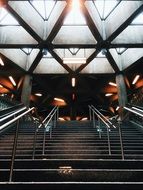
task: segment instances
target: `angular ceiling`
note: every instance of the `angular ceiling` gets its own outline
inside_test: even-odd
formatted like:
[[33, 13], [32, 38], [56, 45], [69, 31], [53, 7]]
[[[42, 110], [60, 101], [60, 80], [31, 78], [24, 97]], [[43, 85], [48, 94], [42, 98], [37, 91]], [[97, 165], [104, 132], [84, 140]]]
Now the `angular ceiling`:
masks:
[[[81, 74], [87, 74], [101, 75], [110, 74], [115, 76], [115, 74], [127, 70], [142, 60], [143, 56], [143, 1], [137, 0], [55, 0], [3, 0], [0, 6], [0, 58], [5, 61], [18, 68], [25, 73], [29, 73], [34, 76], [50, 74], [64, 74], [70, 76], [75, 76]], [[65, 64], [64, 60], [68, 60]]]

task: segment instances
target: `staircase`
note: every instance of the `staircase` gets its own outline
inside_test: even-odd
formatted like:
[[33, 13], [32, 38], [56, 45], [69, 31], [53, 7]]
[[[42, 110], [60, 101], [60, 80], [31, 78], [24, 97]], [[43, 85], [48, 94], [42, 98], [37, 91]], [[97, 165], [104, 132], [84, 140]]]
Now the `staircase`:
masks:
[[109, 131], [110, 135], [110, 140], [111, 156], [109, 153], [109, 142], [107, 136], [107, 131], [105, 127], [101, 125], [101, 138], [99, 137], [99, 133], [97, 129], [92, 127], [92, 123], [88, 121], [84, 122], [83, 121], [79, 122], [75, 121], [71, 122], [58, 122], [57, 127], [52, 130], [52, 139], [48, 130], [46, 133], [45, 144], [43, 143], [44, 129], [40, 128], [35, 135], [36, 126], [30, 121], [20, 123], [18, 140], [14, 166], [12, 182], [8, 182], [10, 170], [15, 128], [13, 128], [4, 133], [0, 138], [0, 189], [6, 190], [19, 188], [23, 190], [30, 189], [40, 189], [38, 188], [47, 189], [81, 189], [79, 188], [88, 189], [107, 189], [111, 188], [122, 189], [129, 189], [142, 188], [143, 164], [143, 132], [132, 124], [124, 124], [122, 127], [122, 134], [125, 160], [122, 160], [120, 141], [118, 129], [112, 129]]

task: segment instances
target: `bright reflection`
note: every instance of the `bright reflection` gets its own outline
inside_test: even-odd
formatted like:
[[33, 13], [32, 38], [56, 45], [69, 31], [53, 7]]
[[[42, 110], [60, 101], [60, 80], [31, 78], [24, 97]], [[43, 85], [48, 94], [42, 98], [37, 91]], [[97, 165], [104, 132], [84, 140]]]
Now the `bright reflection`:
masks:
[[81, 121], [85, 121], [89, 119], [86, 117], [85, 117], [81, 119]]
[[2, 59], [0, 57], [0, 65], [3, 66], [4, 66], [4, 63]]
[[72, 0], [72, 4], [71, 9], [66, 18], [65, 17], [64, 25], [86, 25], [86, 21], [81, 11], [80, 0]]
[[120, 107], [118, 105], [116, 108], [116, 111], [118, 111]]
[[0, 88], [3, 88], [2, 84], [1, 86], [0, 84]]
[[61, 117], [59, 117], [58, 120], [63, 121], [65, 121], [65, 119]]
[[59, 167], [59, 173], [62, 174], [67, 175], [72, 174], [73, 170], [72, 172], [72, 167], [70, 166], [63, 166]]

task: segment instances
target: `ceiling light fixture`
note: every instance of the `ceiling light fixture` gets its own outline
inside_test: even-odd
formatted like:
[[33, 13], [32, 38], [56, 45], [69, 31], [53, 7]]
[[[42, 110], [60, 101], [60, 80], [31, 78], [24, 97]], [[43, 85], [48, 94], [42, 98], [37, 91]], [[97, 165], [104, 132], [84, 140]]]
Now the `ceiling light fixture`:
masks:
[[43, 95], [40, 93], [35, 93], [35, 95], [41, 97]]
[[59, 117], [58, 120], [63, 121], [65, 121], [65, 119], [61, 117]]
[[63, 63], [66, 64], [85, 64], [86, 62], [86, 58], [63, 58]]
[[116, 108], [116, 111], [118, 111], [120, 107], [118, 105]]
[[89, 119], [86, 117], [85, 117], [81, 119], [81, 121], [85, 121]]
[[4, 66], [4, 63], [2, 59], [0, 57], [0, 65], [3, 66]]
[[114, 95], [112, 93], [108, 93], [104, 95], [106, 96], [106, 97]]
[[55, 101], [64, 102], [66, 102], [62, 99], [58, 98], [54, 98]]
[[136, 76], [133, 81], [132, 84], [134, 85], [138, 80], [140, 76], [141, 75], [136, 75]]
[[109, 81], [109, 85], [117, 87], [116, 86], [118, 85], [116, 83], [110, 82]]
[[72, 83], [72, 87], [75, 87], [76, 81], [76, 79], [74, 78], [72, 78], [71, 83]]
[[13, 85], [14, 86], [16, 86], [16, 83], [12, 76], [9, 76], [9, 78], [11, 82]]

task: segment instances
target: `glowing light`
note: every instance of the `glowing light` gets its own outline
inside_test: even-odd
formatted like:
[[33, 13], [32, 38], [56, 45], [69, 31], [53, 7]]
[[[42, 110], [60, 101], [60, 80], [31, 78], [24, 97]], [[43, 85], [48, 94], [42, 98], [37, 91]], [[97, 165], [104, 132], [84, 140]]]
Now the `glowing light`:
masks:
[[114, 95], [112, 93], [108, 93], [104, 95], [106, 96], [106, 97]]
[[79, 10], [80, 6], [80, 0], [72, 0], [72, 9], [75, 10]]
[[109, 82], [109, 85], [117, 87], [116, 86], [118, 85], [112, 82]]
[[140, 76], [141, 75], [136, 75], [136, 76], [133, 81], [132, 84], [134, 85], [138, 80]]
[[41, 97], [43, 95], [40, 93], [35, 93], [35, 95]]
[[9, 76], [9, 78], [11, 82], [13, 85], [14, 86], [16, 86], [16, 83], [12, 76]]
[[72, 99], [75, 100], [75, 94], [72, 94]]
[[54, 98], [54, 100], [61, 102], [66, 102], [62, 99], [58, 98]]
[[72, 82], [71, 80], [72, 84], [72, 87], [76, 87], [75, 86], [76, 81], [75, 78], [72, 78]]
[[117, 105], [116, 111], [118, 111], [120, 107], [118, 106]]
[[3, 88], [2, 84], [1, 86], [0, 84], [0, 88]]
[[86, 117], [84, 118], [82, 118], [81, 121], [85, 121], [89, 119]]
[[3, 66], [4, 66], [4, 63], [2, 59], [0, 57], [0, 65]]
[[63, 58], [63, 63], [66, 64], [85, 64], [86, 62], [86, 58]]
[[65, 119], [61, 117], [59, 117], [58, 120], [63, 121], [65, 121]]

